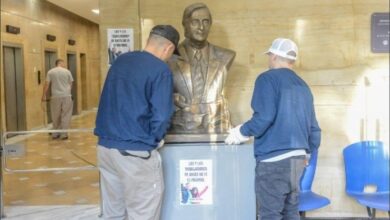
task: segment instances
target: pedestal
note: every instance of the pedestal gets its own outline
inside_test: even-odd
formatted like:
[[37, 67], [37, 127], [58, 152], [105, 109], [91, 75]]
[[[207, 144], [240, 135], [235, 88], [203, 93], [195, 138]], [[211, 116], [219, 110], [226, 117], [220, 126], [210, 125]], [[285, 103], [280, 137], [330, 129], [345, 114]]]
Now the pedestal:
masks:
[[[234, 146], [230, 146], [223, 144], [202, 143], [198, 144], [168, 144], [163, 147], [160, 152], [162, 156], [164, 173], [165, 190], [161, 220], [256, 220], [254, 179], [255, 160], [253, 156], [253, 144], [247, 144]], [[198, 199], [194, 199], [183, 204], [182, 185], [187, 184], [187, 179], [192, 188], [198, 184], [200, 192], [207, 188], [203, 195]], [[205, 187], [206, 183], [211, 183], [209, 186]]]

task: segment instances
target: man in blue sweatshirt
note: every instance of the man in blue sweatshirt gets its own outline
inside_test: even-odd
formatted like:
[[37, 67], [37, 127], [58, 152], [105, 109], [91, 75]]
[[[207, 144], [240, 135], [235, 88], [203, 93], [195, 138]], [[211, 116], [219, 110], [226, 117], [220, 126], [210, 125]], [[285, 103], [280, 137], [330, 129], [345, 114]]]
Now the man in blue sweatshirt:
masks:
[[98, 137], [98, 162], [101, 175], [101, 184], [103, 203], [103, 219], [154, 220], [159, 220], [164, 188], [160, 155], [155, 149], [163, 144], [163, 139], [169, 125], [170, 119], [173, 113], [173, 83], [172, 74], [166, 62], [171, 56], [177, 46], [179, 39], [179, 35], [176, 29], [169, 25], [157, 25], [151, 31], [146, 46], [143, 51], [128, 52], [118, 57], [113, 63], [108, 73], [101, 96], [96, 121], [95, 133]]
[[257, 212], [260, 220], [277, 220], [282, 219], [299, 220], [298, 206], [299, 202], [299, 188], [300, 180], [306, 164], [306, 155], [313, 151], [317, 150], [320, 144], [321, 131], [316, 119], [312, 94], [308, 86], [292, 69], [298, 54], [297, 45], [289, 39], [277, 38], [266, 53], [269, 57], [269, 70], [263, 73], [257, 78], [251, 104], [254, 113], [250, 120], [230, 130], [230, 134], [224, 141], [228, 144], [239, 144], [248, 140], [250, 136], [254, 136], [254, 152], [256, 160], [255, 181], [256, 200], [258, 205]]

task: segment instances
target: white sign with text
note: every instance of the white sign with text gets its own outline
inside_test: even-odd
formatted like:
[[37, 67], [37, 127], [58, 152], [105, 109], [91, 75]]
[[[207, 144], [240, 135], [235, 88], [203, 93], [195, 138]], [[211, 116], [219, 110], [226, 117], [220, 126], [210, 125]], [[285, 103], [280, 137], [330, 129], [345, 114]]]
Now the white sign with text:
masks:
[[212, 160], [180, 160], [180, 185], [181, 189], [180, 198], [180, 205], [212, 205], [213, 201], [212, 194], [213, 196], [212, 183]]

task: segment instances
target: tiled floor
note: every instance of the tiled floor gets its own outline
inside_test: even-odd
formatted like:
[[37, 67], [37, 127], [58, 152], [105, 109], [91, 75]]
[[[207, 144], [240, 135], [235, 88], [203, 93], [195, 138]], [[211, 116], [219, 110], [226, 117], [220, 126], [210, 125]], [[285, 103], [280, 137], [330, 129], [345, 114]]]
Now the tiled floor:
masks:
[[99, 219], [100, 211], [99, 207], [95, 205], [59, 206], [54, 206], [9, 206], [5, 208], [5, 212], [6, 216], [4, 218], [8, 220], [69, 220], [95, 220]]
[[[76, 117], [72, 120], [72, 129], [85, 128], [92, 129], [88, 131], [69, 133], [69, 140], [52, 140], [47, 132], [30, 135], [18, 135], [7, 140], [6, 144], [10, 143], [24, 146], [25, 152], [23, 156], [17, 157], [7, 157], [6, 168], [12, 171], [4, 173], [4, 203], [6, 206], [11, 205], [20, 205], [24, 206], [39, 205], [65, 205], [88, 204], [99, 204], [99, 175], [97, 169], [93, 167], [96, 165], [96, 138], [91, 131], [94, 126], [96, 112], [88, 112]], [[38, 169], [53, 169], [74, 168], [80, 169], [72, 171], [60, 170], [46, 172], [34, 172]], [[26, 170], [36, 170], [33, 172], [23, 172]]]

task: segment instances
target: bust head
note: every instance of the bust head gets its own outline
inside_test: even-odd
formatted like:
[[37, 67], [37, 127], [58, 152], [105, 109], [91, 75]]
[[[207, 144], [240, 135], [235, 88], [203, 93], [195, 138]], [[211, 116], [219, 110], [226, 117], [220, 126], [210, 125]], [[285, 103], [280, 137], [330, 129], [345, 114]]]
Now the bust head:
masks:
[[201, 3], [194, 3], [185, 8], [183, 15], [182, 23], [184, 28], [185, 33], [185, 37], [189, 40], [192, 45], [202, 47], [206, 44], [208, 35], [212, 22], [212, 18], [210, 12], [208, 8], [205, 4]]

